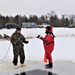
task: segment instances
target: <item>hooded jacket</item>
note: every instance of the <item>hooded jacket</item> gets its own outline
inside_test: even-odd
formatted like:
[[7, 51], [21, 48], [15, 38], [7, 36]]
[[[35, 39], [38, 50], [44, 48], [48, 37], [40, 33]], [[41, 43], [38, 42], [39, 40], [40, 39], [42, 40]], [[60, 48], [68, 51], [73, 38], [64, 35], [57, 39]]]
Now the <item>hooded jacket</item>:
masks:
[[39, 38], [43, 41], [44, 48], [46, 52], [53, 51], [54, 49], [54, 34], [52, 32], [52, 27], [50, 30], [46, 31], [46, 35], [43, 39], [43, 37]]

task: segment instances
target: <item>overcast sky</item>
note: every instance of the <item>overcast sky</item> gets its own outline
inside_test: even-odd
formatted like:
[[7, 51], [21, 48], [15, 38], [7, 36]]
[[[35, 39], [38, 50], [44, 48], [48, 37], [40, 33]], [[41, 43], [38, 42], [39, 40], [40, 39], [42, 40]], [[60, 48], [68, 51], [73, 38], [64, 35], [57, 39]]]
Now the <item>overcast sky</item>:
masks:
[[0, 0], [0, 14], [5, 15], [10, 15], [14, 16], [18, 14], [20, 15], [24, 15], [28, 16], [32, 14], [33, 15], [38, 15], [36, 16], [45, 15], [51, 11], [55, 11], [58, 16], [61, 16], [63, 14], [67, 14], [72, 15], [70, 14], [75, 14], [75, 0]]

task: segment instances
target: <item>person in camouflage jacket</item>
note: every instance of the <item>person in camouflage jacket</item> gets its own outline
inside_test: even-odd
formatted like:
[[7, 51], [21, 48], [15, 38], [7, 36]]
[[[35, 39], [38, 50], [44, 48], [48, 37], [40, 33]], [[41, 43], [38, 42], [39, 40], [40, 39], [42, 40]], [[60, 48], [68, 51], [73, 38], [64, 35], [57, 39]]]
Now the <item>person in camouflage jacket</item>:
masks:
[[13, 63], [16, 68], [17, 66], [18, 60], [18, 56], [20, 56], [20, 60], [21, 66], [24, 66], [25, 56], [24, 51], [24, 47], [23, 49], [24, 44], [23, 43], [29, 44], [27, 43], [30, 41], [26, 41], [25, 37], [21, 34], [21, 28], [17, 28], [15, 32], [11, 35], [11, 42], [13, 46], [13, 55], [14, 55], [13, 59]]

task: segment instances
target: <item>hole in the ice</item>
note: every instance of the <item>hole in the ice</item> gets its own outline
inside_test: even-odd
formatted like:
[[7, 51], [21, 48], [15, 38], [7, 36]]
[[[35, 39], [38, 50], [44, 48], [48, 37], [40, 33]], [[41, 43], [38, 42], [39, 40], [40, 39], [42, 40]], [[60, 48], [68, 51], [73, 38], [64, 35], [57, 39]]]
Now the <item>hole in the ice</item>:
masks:
[[32, 71], [23, 72], [18, 74], [14, 74], [17, 75], [58, 75], [49, 71], [36, 70], [32, 70]]

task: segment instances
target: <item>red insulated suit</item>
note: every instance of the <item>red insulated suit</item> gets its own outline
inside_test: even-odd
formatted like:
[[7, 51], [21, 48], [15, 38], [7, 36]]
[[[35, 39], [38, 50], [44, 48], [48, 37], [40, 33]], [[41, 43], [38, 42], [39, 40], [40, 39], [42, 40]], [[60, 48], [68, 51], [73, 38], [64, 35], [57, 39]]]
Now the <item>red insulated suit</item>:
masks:
[[[47, 35], [43, 38], [42, 36], [40, 39], [43, 40], [43, 43], [45, 51], [46, 57], [49, 61], [50, 62], [52, 62], [52, 55], [51, 57], [52, 52], [54, 49], [54, 36], [50, 33], [46, 34]], [[50, 30], [50, 32], [51, 32], [51, 31]]]

